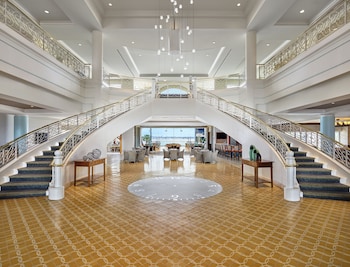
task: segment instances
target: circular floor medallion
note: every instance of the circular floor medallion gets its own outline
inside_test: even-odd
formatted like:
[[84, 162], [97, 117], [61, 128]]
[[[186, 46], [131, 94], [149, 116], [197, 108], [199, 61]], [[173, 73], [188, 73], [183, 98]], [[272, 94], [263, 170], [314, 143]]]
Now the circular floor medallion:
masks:
[[160, 200], [171, 200], [175, 201], [192, 200], [201, 199], [209, 197], [217, 194], [222, 191], [222, 186], [215, 182], [205, 179], [193, 177], [179, 176], [164, 176], [160, 177], [149, 178], [140, 180], [133, 183], [128, 186], [128, 191], [135, 195], [149, 199]]

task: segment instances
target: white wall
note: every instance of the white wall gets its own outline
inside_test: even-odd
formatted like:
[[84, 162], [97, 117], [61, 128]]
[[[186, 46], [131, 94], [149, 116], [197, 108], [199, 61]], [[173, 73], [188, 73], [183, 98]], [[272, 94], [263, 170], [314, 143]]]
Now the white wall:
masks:
[[[74, 160], [80, 160], [89, 152], [96, 148], [102, 150], [102, 157], [106, 157], [107, 144], [117, 136], [123, 133], [123, 150], [131, 149], [134, 145], [133, 126], [142, 124], [144, 122], [151, 121], [155, 118], [161, 117], [166, 118], [186, 116], [191, 116], [192, 118], [213, 126], [225, 132], [242, 144], [243, 148], [243, 157], [248, 158], [249, 148], [251, 144], [255, 145], [261, 153], [263, 159], [274, 161], [273, 171], [274, 179], [274, 184], [281, 187], [285, 185], [286, 173], [283, 162], [268, 143], [259, 135], [252, 131], [246, 126], [225, 114], [198, 102], [194, 99], [156, 99], [152, 102], [128, 112], [108, 123], [99, 130], [94, 133], [83, 142], [69, 159], [64, 172], [67, 186], [73, 182], [74, 168]], [[270, 178], [270, 170], [264, 168], [260, 170], [260, 176]], [[86, 176], [86, 170], [81, 170], [76, 177], [81, 177]], [[246, 168], [245, 172], [253, 174], [253, 169]], [[102, 167], [95, 171], [102, 173]]]

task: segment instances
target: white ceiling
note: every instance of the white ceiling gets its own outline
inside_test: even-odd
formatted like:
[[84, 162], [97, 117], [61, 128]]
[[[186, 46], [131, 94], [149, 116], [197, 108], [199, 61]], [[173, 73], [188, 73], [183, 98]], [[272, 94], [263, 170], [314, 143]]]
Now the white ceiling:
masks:
[[[257, 63], [260, 63], [288, 41], [293, 40], [308, 27], [321, 11], [325, 9], [332, 1], [324, 0], [195, 0], [193, 5], [189, 4], [190, 0], [177, 0], [178, 4], [183, 4], [182, 13], [175, 18], [176, 24], [186, 21], [193, 30], [193, 34], [189, 37], [184, 38], [185, 42], [182, 52], [184, 59], [176, 60], [180, 56], [164, 52], [159, 56], [156, 51], [160, 48], [160, 31], [155, 29], [154, 25], [159, 23], [160, 15], [172, 14], [173, 6], [169, 0], [45, 0], [15, 0], [25, 10], [49, 33], [56, 39], [62, 42], [86, 63], [92, 63], [92, 30], [102, 31], [103, 37], [103, 58], [105, 71], [112, 74], [131, 77], [155, 76], [159, 73], [166, 77], [185, 75], [212, 77], [221, 77], [244, 72], [245, 60], [245, 35], [248, 30], [253, 30], [257, 32]], [[191, 51], [193, 47], [197, 50], [195, 54]], [[45, 10], [51, 12], [46, 15]], [[304, 13], [298, 13], [303, 9]], [[112, 6], [107, 5], [112, 2]]]

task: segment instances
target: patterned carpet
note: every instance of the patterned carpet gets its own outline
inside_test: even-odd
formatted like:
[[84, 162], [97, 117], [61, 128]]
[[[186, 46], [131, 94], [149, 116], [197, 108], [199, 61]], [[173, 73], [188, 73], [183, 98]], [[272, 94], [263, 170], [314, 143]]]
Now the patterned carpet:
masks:
[[[241, 182], [239, 161], [220, 160], [215, 164], [197, 163], [187, 155], [182, 162], [165, 162], [160, 155], [152, 155], [141, 163], [122, 163], [116, 154], [109, 154], [106, 181], [95, 179], [95, 183], [89, 188], [84, 180], [65, 190], [65, 199], [58, 201], [50, 201], [45, 197], [40, 197], [0, 201], [1, 230], [0, 235], [0, 266], [101, 266], [166, 267], [255, 266], [350, 266], [350, 202], [312, 199], [303, 199], [299, 202], [288, 202], [283, 199], [283, 190], [268, 184], [255, 188], [252, 182], [248, 180]], [[128, 191], [128, 186], [139, 179], [168, 175], [172, 176], [181, 175], [197, 177], [211, 180], [222, 185], [222, 192], [208, 198], [191, 201], [173, 201], [148, 199], [134, 195]]]

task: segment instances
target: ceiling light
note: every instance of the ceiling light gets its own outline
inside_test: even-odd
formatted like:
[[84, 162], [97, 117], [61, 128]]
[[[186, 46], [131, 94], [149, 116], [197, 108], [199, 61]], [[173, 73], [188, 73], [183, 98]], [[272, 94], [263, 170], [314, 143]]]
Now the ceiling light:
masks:
[[47, 10], [43, 11], [47, 14], [51, 13]]
[[82, 46], [82, 44], [80, 43], [78, 43], [78, 46]]
[[130, 43], [135, 44], [135, 42], [133, 41]]
[[270, 46], [270, 43], [266, 43], [266, 46]]
[[108, 6], [112, 7], [110, 6], [114, 5], [112, 3], [108, 3]]
[[197, 52], [196, 51], [193, 47], [192, 52], [193, 53]]
[[241, 6], [241, 3], [237, 3], [237, 7]]
[[303, 9], [298, 12], [301, 14], [305, 12], [306, 11]]

